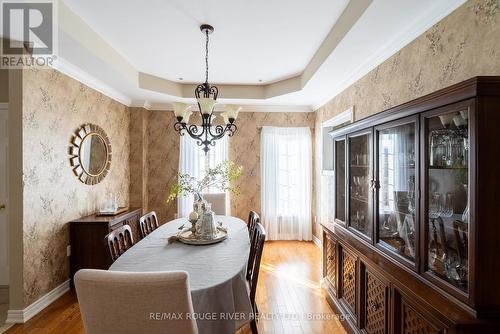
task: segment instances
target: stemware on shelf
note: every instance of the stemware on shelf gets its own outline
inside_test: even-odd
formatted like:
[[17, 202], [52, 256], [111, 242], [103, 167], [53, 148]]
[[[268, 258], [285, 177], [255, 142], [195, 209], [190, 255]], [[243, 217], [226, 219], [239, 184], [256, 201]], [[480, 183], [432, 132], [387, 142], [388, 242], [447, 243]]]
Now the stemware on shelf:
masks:
[[445, 194], [443, 194], [443, 203], [441, 211], [441, 215], [442, 217], [446, 217], [448, 218], [452, 216], [453, 214], [454, 197], [453, 193], [449, 192]]
[[[468, 258], [467, 253], [468, 245], [464, 245], [468, 239], [469, 202], [468, 185], [469, 142], [468, 137], [468, 111], [459, 112], [457, 111], [428, 118], [428, 134], [429, 146], [428, 157], [429, 165], [428, 187], [429, 191], [427, 199], [428, 213], [428, 269], [432, 274], [458, 288], [463, 291], [468, 291]], [[461, 215], [454, 215], [461, 212]]]
[[441, 194], [437, 192], [435, 192], [431, 194], [429, 201], [429, 218], [432, 219], [437, 219], [441, 214]]

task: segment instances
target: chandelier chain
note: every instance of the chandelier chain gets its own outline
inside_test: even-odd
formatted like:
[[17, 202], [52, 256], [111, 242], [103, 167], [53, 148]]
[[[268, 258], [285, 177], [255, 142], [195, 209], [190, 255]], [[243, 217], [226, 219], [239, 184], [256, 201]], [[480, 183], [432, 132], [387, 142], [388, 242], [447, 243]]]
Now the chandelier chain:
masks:
[[[230, 138], [237, 131], [237, 127], [234, 123], [236, 117], [225, 118], [226, 124], [220, 125], [213, 125], [212, 121], [214, 110], [214, 106], [217, 102], [218, 88], [209, 84], [209, 34], [213, 32], [214, 28], [207, 24], [202, 24], [199, 29], [206, 35], [205, 66], [206, 66], [205, 77], [205, 82], [197, 85], [194, 92], [197, 100], [200, 115], [202, 119], [201, 126], [193, 124], [188, 124], [186, 117], [188, 110], [185, 104], [180, 103], [177, 107], [180, 110], [173, 110], [178, 121], [174, 124], [174, 128], [181, 136], [187, 134], [196, 141], [199, 146], [201, 146], [206, 155], [212, 147], [216, 144], [216, 141], [222, 138], [227, 134]], [[238, 113], [239, 109], [234, 112]]]
[[206, 32], [205, 30], [206, 36], [206, 53], [205, 57], [206, 69], [206, 76], [205, 83], [208, 83], [209, 70], [209, 66], [208, 59], [209, 53], [208, 47], [209, 49], [209, 34], [208, 29]]

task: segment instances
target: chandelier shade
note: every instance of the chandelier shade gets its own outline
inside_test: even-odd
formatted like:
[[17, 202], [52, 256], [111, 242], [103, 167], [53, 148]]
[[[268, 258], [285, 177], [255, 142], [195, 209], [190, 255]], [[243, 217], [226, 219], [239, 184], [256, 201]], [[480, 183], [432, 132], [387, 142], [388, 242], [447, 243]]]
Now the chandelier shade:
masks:
[[237, 117], [242, 107], [237, 105], [233, 105], [231, 104], [225, 106], [225, 112], [230, 120], [233, 119], [233, 121], [236, 120]]
[[198, 98], [197, 101], [202, 115], [208, 115], [212, 114], [214, 106], [217, 104], [217, 101], [211, 98]]
[[[172, 104], [173, 106], [175, 118], [176, 117], [180, 123], [181, 122], [188, 123], [189, 119], [188, 113], [191, 114], [190, 109], [191, 109], [191, 105], [185, 103], [177, 102], [173, 102]], [[187, 119], [187, 120], [184, 119], [188, 118]]]
[[225, 106], [224, 111], [221, 115], [224, 121], [224, 125], [212, 125], [215, 119], [214, 108], [217, 103], [217, 99], [219, 91], [216, 86], [209, 84], [208, 79], [209, 75], [208, 58], [209, 35], [214, 31], [213, 27], [204, 23], [200, 28], [206, 39], [206, 43], [205, 64], [206, 68], [205, 75], [205, 82], [197, 86], [194, 93], [197, 103], [202, 122], [201, 126], [194, 124], [189, 124], [189, 120], [192, 113], [190, 110], [191, 106], [189, 104], [178, 102], [172, 102], [173, 110], [177, 121], [174, 125], [174, 129], [182, 136], [186, 133], [191, 137], [196, 140], [198, 145], [203, 147], [203, 151], [207, 154], [211, 146], [215, 145], [217, 140], [223, 138], [225, 135], [232, 136], [238, 128], [234, 123], [242, 107], [230, 104]]

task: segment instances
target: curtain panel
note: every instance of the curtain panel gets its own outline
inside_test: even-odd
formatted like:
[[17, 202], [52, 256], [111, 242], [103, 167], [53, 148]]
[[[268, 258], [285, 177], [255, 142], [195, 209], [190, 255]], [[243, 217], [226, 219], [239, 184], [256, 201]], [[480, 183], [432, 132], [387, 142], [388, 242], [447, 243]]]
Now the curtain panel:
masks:
[[276, 127], [263, 127], [261, 134], [261, 198], [262, 218], [266, 231], [268, 240], [312, 240], [311, 205], [312, 179], [312, 149], [311, 130], [307, 127], [292, 128]]
[[[198, 145], [196, 140], [186, 134], [180, 137], [179, 168], [179, 172], [183, 174], [188, 174], [197, 178], [200, 179], [205, 175], [205, 171], [208, 167], [213, 168], [218, 164], [228, 159], [228, 138], [226, 136], [216, 141], [215, 146], [211, 146], [207, 155], [203, 152], [202, 147]], [[193, 210], [193, 195], [178, 197], [178, 217], [188, 217], [190, 212]], [[214, 193], [221, 192], [216, 189], [209, 189], [205, 192]], [[229, 194], [226, 194], [226, 200], [229, 204]]]

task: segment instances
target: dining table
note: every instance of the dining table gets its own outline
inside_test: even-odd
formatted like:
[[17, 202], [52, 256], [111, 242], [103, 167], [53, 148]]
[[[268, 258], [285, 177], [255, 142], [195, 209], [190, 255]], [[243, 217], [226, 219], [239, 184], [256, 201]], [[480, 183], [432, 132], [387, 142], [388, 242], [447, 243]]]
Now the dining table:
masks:
[[162, 225], [138, 242], [123, 254], [110, 266], [109, 270], [114, 271], [139, 272], [177, 271], [186, 271], [189, 275], [189, 283], [195, 317], [200, 334], [216, 334], [233, 333], [244, 324], [250, 321], [252, 314], [252, 307], [249, 297], [246, 276], [246, 271], [250, 246], [247, 224], [239, 218], [228, 216], [215, 216], [216, 222], [221, 222], [223, 227], [227, 229], [228, 238], [218, 243], [207, 245], [187, 245], [170, 237], [177, 235], [181, 227], [189, 228], [191, 225], [186, 218], [175, 219]]

